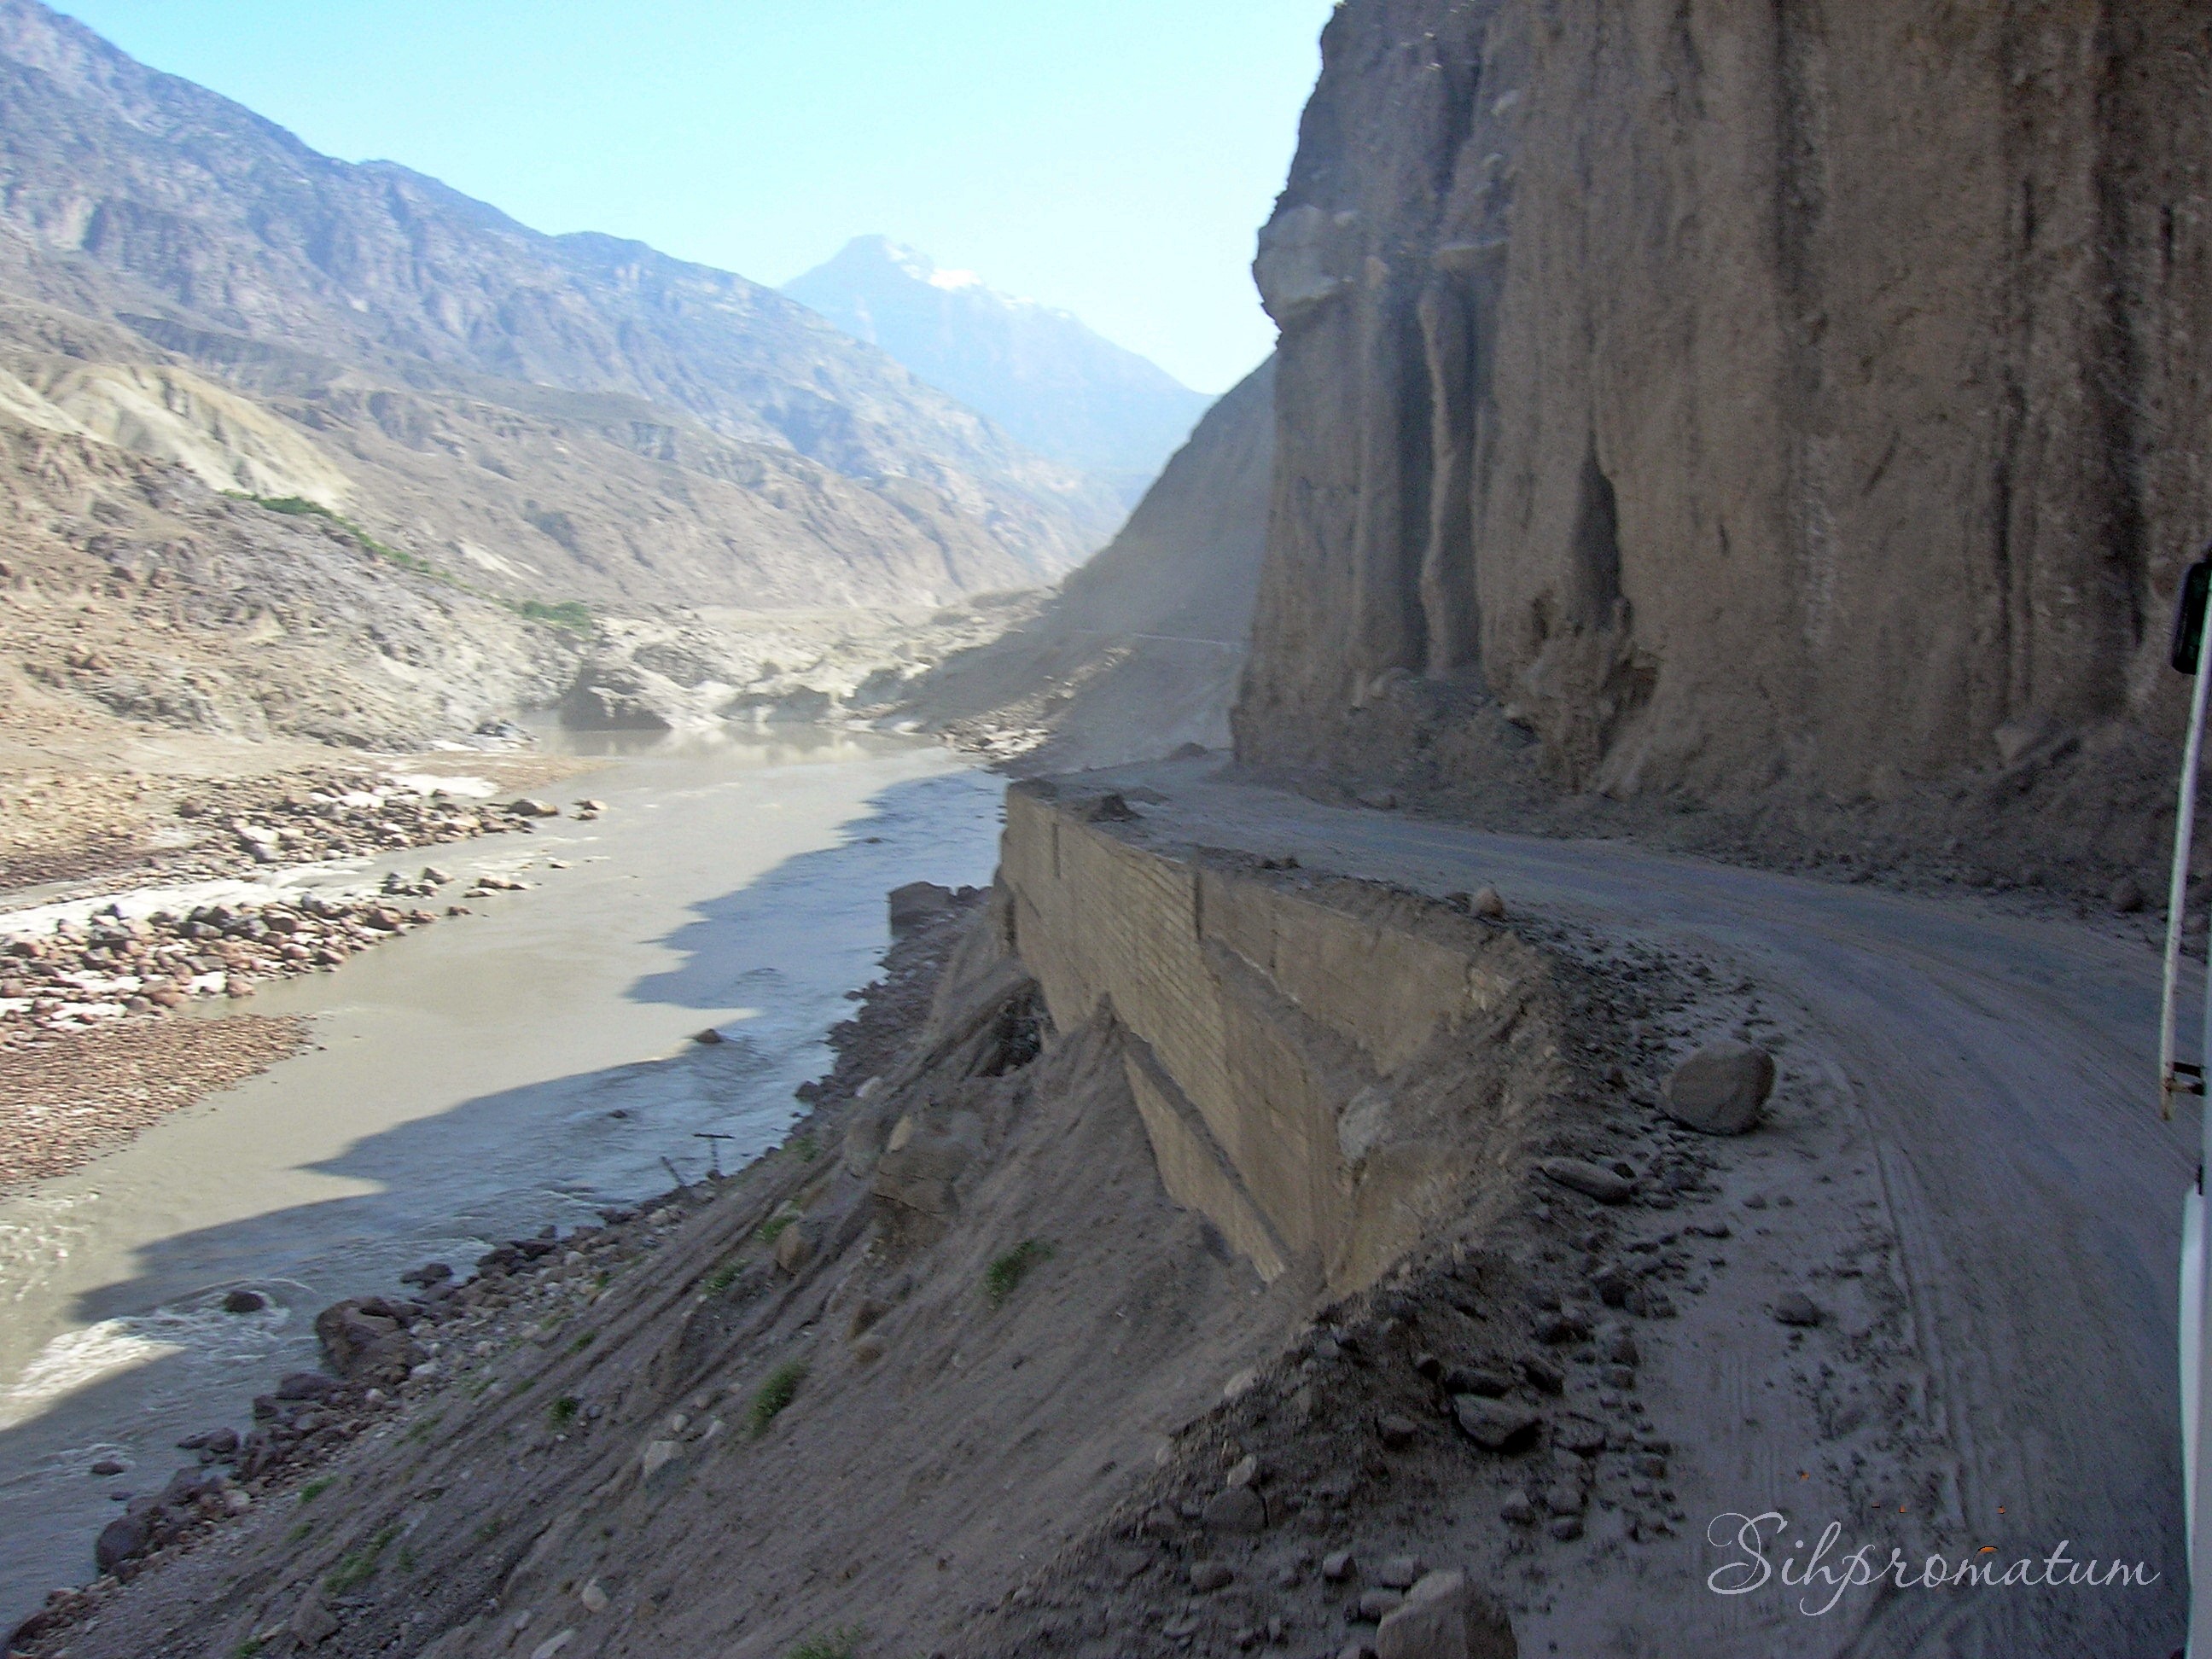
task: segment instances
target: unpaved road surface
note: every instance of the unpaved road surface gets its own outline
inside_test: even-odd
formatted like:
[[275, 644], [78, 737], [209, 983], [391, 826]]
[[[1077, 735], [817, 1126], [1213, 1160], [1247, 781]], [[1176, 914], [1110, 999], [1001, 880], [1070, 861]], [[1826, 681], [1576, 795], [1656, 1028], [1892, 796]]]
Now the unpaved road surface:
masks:
[[[1921, 1380], [1889, 1405], [1914, 1419], [1942, 1472], [1922, 1537], [1954, 1560], [1994, 1545], [1996, 1560], [2044, 1557], [2063, 1539], [2072, 1557], [2145, 1563], [2158, 1579], [2147, 1589], [1856, 1590], [1828, 1617], [1787, 1619], [1789, 1652], [1869, 1654], [2167, 1656], [2179, 1644], [2185, 1596], [2175, 1357], [2179, 1203], [2195, 1165], [2196, 1121], [2160, 1123], [2153, 1099], [2159, 959], [2141, 940], [1959, 900], [1915, 897], [1671, 858], [1616, 843], [1536, 841], [1316, 804], [1291, 794], [1217, 780], [1206, 762], [1091, 775], [1106, 787], [1152, 786], [1168, 799], [1139, 804], [1149, 834], [1262, 854], [1442, 894], [1494, 883], [1515, 911], [1577, 921], [1601, 934], [1728, 961], [1793, 1000], [1807, 1016], [1783, 1054], [1784, 1075], [1821, 1073], [1873, 1157], [1872, 1188], [1901, 1278]], [[1842, 1550], [1872, 1542], [1877, 1568], [1887, 1556], [1885, 1515], [1842, 1515]], [[1724, 1560], [1692, 1511], [1679, 1565], [1698, 1579]], [[1717, 1399], [1703, 1427], [1717, 1443], [1760, 1434]], [[1773, 1500], [1753, 1490], [1711, 1494], [1724, 1506], [1756, 1513]]]

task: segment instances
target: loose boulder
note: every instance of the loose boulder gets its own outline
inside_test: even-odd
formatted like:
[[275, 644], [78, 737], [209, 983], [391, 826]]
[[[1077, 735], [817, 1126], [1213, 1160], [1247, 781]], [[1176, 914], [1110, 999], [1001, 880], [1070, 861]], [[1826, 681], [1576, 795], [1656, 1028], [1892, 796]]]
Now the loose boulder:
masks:
[[1462, 1431], [1485, 1449], [1498, 1452], [1516, 1452], [1534, 1444], [1541, 1429], [1542, 1419], [1540, 1415], [1508, 1402], [1468, 1395], [1454, 1397], [1452, 1406], [1455, 1418]]
[[892, 890], [889, 896], [889, 926], [894, 939], [902, 938], [952, 908], [957, 897], [950, 889], [928, 881], [918, 881]]
[[1379, 1659], [1517, 1659], [1518, 1649], [1508, 1614], [1498, 1601], [1471, 1586], [1462, 1571], [1430, 1572], [1414, 1585], [1401, 1605], [1381, 1620], [1373, 1644]]
[[1601, 1165], [1576, 1158], [1550, 1158], [1539, 1164], [1540, 1171], [1552, 1182], [1604, 1204], [1615, 1205], [1626, 1201], [1637, 1190], [1634, 1181]]
[[1718, 1135], [1741, 1134], [1757, 1125], [1774, 1085], [1776, 1073], [1772, 1056], [1757, 1045], [1724, 1040], [1703, 1048], [1676, 1068], [1665, 1085], [1665, 1110], [1674, 1121], [1702, 1133]]

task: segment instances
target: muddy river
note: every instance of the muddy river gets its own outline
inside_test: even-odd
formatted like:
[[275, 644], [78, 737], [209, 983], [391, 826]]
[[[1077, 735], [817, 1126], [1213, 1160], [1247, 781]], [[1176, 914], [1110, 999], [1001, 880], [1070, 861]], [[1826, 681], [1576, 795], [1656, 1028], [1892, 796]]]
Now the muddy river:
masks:
[[[270, 986], [246, 1006], [312, 1018], [314, 1046], [258, 1078], [180, 1114], [75, 1175], [0, 1200], [0, 1632], [30, 1612], [50, 1588], [90, 1576], [92, 1538], [131, 1491], [157, 1486], [191, 1455], [173, 1449], [180, 1436], [225, 1422], [245, 1425], [248, 1400], [282, 1372], [314, 1364], [313, 1312], [343, 1295], [392, 1289], [399, 1270], [431, 1257], [466, 1264], [492, 1240], [593, 1219], [593, 1211], [698, 1177], [715, 1155], [733, 1165], [775, 1142], [796, 1113], [793, 1088], [825, 1067], [824, 1037], [887, 944], [884, 894], [908, 880], [982, 883], [994, 860], [1002, 783], [934, 747], [840, 734], [775, 742], [734, 738], [631, 746], [563, 792], [605, 799], [605, 817], [436, 849], [427, 856], [463, 878], [479, 870], [519, 874], [533, 890], [470, 901], [475, 915], [441, 921], [324, 975]], [[285, 878], [290, 884], [350, 888], [427, 859], [415, 852]], [[265, 1312], [223, 1314], [222, 1296], [242, 1286], [266, 1294]], [[126, 1466], [112, 1478], [87, 1473], [103, 1458]]]

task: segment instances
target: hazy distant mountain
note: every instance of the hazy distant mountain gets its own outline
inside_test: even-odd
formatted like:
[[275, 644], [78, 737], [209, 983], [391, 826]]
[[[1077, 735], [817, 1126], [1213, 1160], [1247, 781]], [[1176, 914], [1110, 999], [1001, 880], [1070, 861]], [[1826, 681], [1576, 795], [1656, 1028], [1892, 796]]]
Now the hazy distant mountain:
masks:
[[0, 293], [31, 305], [0, 310], [0, 416], [188, 463], [208, 483], [337, 505], [406, 550], [493, 588], [568, 597], [739, 605], [907, 602], [1052, 578], [1106, 541], [1122, 514], [1115, 487], [1024, 447], [991, 422], [774, 289], [604, 235], [544, 236], [434, 181], [391, 163], [350, 164], [319, 155], [274, 125], [192, 83], [151, 70], [34, 0], [0, 0]]
[[1133, 501], [1188, 435], [1212, 399], [1184, 386], [1147, 360], [1103, 339], [1071, 313], [998, 293], [971, 272], [940, 270], [927, 257], [878, 235], [854, 239], [830, 261], [785, 285], [783, 290], [857, 338], [882, 348], [923, 380], [982, 412], [1032, 450], [1073, 465], [1121, 478]]

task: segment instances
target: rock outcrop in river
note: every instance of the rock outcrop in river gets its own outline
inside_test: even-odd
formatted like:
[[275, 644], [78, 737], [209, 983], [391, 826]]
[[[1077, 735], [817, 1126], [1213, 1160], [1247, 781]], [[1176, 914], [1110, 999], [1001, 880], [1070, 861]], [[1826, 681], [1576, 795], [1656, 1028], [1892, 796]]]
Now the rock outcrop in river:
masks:
[[[2002, 772], [2044, 793], [2075, 848], [2112, 835], [2113, 779], [2166, 770], [2181, 690], [2161, 663], [2175, 578], [2212, 523], [2198, 441], [2208, 416], [2207, 125], [2208, 47], [2202, 13], [2177, 3], [2112, 10], [1656, 4], [1559, 9], [1516, 0], [1354, 0], [1335, 12], [1290, 182], [1261, 239], [1255, 275], [1283, 332], [1273, 528], [1238, 738], [1243, 758], [1461, 785], [1507, 772], [1516, 744], [1563, 789], [1741, 802], [1763, 792], [1896, 801], [1923, 784]], [[2051, 781], [2018, 775], [2080, 746]]]

